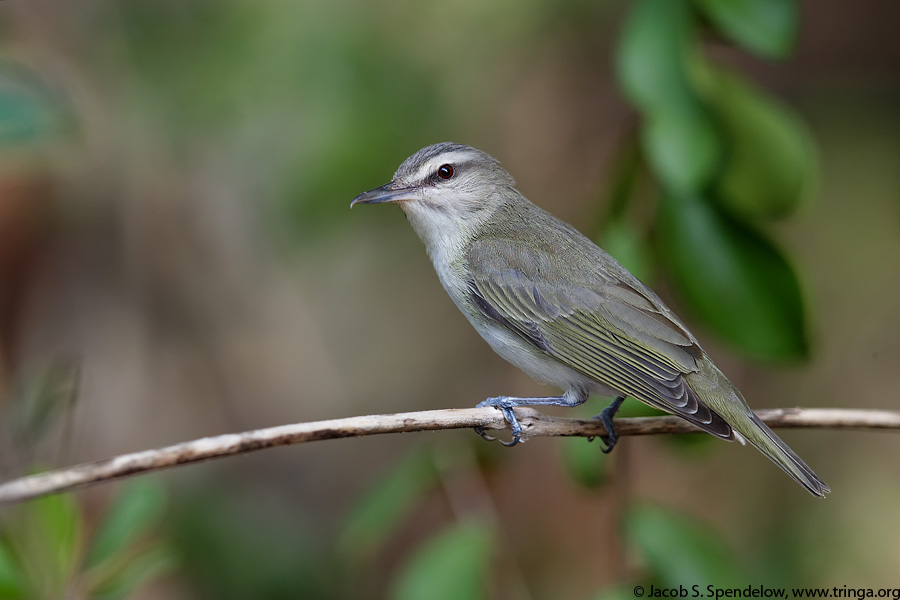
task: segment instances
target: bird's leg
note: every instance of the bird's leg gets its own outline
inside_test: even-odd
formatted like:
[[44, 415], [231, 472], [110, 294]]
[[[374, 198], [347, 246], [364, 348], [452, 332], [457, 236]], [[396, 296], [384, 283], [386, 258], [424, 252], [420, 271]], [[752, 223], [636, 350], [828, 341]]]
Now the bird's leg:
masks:
[[[578, 388], [573, 388], [566, 391], [562, 396], [550, 397], [525, 398], [501, 396], [488, 399], [478, 404], [478, 408], [487, 407], [496, 408], [502, 412], [505, 419], [510, 425], [512, 432], [512, 440], [508, 442], [500, 442], [507, 446], [513, 446], [521, 441], [522, 429], [513, 410], [514, 407], [548, 405], [573, 407], [584, 403], [589, 397], [588, 391]], [[485, 439], [491, 441], [495, 439], [485, 434], [483, 427], [478, 427], [474, 430]]]
[[602, 453], [608, 453], [612, 451], [616, 444], [618, 439], [618, 435], [615, 430], [613, 419], [621, 406], [625, 398], [624, 396], [618, 396], [611, 404], [604, 408], [602, 412], [594, 417], [600, 419], [607, 431], [607, 435], [599, 436], [606, 446], [601, 448]]

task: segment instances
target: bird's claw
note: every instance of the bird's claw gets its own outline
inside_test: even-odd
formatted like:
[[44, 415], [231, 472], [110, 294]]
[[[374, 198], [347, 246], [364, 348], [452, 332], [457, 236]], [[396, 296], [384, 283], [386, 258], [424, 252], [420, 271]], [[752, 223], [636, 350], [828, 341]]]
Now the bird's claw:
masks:
[[[586, 440], [590, 443], [596, 439], [600, 439], [604, 446], [601, 447], [601, 451], [606, 454], [612, 451], [612, 450], [615, 445], [618, 438], [613, 439], [611, 440], [610, 436], [602, 435], [600, 436], [588, 436]], [[599, 418], [599, 414], [598, 416], [592, 418]]]
[[491, 441], [495, 441], [497, 438], [487, 435], [484, 428], [482, 427], [476, 427], [475, 426], [474, 431], [478, 434], [485, 440], [490, 442]]
[[[492, 407], [501, 411], [505, 419], [510, 426], [512, 431], [512, 439], [508, 442], [500, 440], [503, 445], [509, 447], [516, 446], [521, 440], [522, 429], [512, 408], [512, 404], [506, 401], [506, 397], [499, 397], [495, 398], [489, 398], [476, 406], [480, 408], [487, 407]], [[475, 430], [481, 437], [488, 441], [494, 441], [496, 438], [487, 435], [482, 427], [476, 427]]]
[[599, 436], [599, 438], [603, 443], [605, 445], [600, 447], [602, 453], [607, 454], [611, 452], [615, 446], [617, 442], [618, 436], [615, 437], [611, 436]]

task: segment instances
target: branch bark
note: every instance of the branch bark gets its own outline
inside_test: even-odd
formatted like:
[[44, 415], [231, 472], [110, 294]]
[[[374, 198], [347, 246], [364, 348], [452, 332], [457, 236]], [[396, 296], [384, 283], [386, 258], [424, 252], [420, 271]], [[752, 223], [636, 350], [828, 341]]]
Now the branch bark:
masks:
[[[381, 434], [479, 427], [495, 430], [507, 429], [507, 425], [500, 412], [492, 408], [471, 408], [424, 411], [382, 415], [361, 416], [306, 423], [300, 423], [203, 438], [160, 448], [121, 455], [107, 459], [20, 478], [0, 484], [0, 503], [13, 503], [49, 494], [69, 491], [89, 485], [139, 474], [267, 448], [321, 440]], [[900, 430], [900, 411], [861, 409], [786, 408], [757, 411], [758, 416], [772, 428], [815, 428], [871, 430]], [[516, 412], [526, 436], [571, 436], [596, 437], [607, 433], [601, 421], [548, 416], [530, 408], [519, 408]], [[673, 416], [616, 419], [616, 431], [621, 436], [702, 432], [688, 422]]]

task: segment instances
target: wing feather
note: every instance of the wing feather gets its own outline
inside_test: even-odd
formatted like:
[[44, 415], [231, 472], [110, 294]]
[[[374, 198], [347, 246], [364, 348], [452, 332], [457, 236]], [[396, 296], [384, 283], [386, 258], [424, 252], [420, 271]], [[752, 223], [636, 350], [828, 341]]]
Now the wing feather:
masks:
[[484, 314], [534, 344], [542, 351], [578, 372], [624, 394], [684, 418], [716, 436], [728, 439], [733, 437], [731, 427], [717, 414], [706, 406], [686, 383], [684, 376], [698, 370], [697, 358], [703, 355], [690, 333], [651, 291], [635, 280], [611, 278], [607, 272], [579, 285], [558, 285], [547, 278], [548, 268], [529, 269], [527, 258], [506, 248], [491, 252], [470, 263], [470, 291]]

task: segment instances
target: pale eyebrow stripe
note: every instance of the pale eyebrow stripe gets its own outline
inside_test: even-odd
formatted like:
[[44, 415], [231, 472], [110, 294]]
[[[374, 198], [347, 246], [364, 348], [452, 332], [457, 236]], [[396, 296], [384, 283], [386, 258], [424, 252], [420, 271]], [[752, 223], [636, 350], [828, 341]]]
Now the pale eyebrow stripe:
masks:
[[438, 167], [444, 164], [452, 164], [456, 166], [461, 166], [468, 163], [470, 164], [476, 161], [470, 152], [462, 151], [455, 151], [455, 152], [439, 155], [431, 158], [420, 167], [419, 175], [430, 174], [434, 172]]

